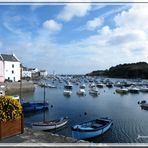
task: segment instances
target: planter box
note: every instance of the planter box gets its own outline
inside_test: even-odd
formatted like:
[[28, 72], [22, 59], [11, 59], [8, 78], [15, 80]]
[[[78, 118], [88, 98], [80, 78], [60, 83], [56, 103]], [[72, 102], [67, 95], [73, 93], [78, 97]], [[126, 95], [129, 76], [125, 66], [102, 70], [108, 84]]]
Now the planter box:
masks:
[[12, 136], [23, 133], [24, 131], [23, 118], [23, 114], [21, 117], [14, 120], [3, 122], [4, 121], [0, 121], [0, 139]]

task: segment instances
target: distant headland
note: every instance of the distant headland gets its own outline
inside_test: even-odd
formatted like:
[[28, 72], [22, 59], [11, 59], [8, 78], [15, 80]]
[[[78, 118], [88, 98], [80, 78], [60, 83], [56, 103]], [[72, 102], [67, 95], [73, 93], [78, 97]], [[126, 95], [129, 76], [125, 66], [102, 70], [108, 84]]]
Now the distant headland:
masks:
[[107, 70], [99, 70], [93, 71], [89, 73], [85, 74], [88, 76], [104, 76], [114, 78], [129, 78], [136, 79], [134, 78], [148, 79], [148, 63], [144, 62], [139, 62], [135, 63], [121, 64], [120, 64], [113, 67], [111, 67]]

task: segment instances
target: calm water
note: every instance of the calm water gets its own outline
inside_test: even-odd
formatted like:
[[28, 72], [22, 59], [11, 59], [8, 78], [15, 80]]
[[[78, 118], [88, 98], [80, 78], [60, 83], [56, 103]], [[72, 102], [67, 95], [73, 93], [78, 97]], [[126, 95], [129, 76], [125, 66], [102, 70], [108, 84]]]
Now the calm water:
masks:
[[[103, 135], [90, 140], [90, 141], [94, 142], [109, 143], [148, 143], [148, 137], [141, 138], [137, 139], [138, 135], [144, 136], [148, 136], [148, 111], [140, 109], [142, 108], [136, 103], [140, 100], [148, 100], [148, 93], [131, 94], [129, 93], [125, 95], [121, 95], [116, 93], [115, 92], [116, 87], [110, 88], [105, 87], [99, 89], [100, 96], [95, 97], [90, 95], [88, 91], [89, 87], [87, 82], [86, 87], [86, 96], [79, 97], [76, 93], [78, 89], [78, 85], [73, 85], [72, 95], [69, 97], [63, 96], [63, 83], [53, 83], [59, 87], [54, 89], [52, 88], [46, 88], [46, 99], [49, 103], [49, 109], [46, 113], [46, 119], [52, 119], [59, 118], [63, 116], [67, 116], [71, 119], [69, 124], [64, 128], [59, 131], [54, 131], [54, 132], [68, 136], [71, 136], [71, 126], [75, 124], [90, 120], [101, 117], [110, 117], [113, 121], [113, 125], [112, 129]], [[34, 93], [24, 93], [22, 96], [25, 101], [43, 101], [43, 88], [37, 86]], [[30, 127], [31, 122], [36, 121], [41, 121], [43, 118], [43, 111], [37, 113], [25, 115], [25, 125]], [[50, 106], [53, 105], [53, 107]]]

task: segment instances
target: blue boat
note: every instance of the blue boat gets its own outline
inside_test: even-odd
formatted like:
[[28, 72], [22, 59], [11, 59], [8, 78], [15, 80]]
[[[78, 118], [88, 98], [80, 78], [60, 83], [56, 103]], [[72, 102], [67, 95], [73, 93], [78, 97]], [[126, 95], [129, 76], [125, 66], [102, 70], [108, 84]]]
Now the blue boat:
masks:
[[86, 122], [72, 126], [72, 137], [80, 140], [81, 139], [86, 139], [95, 137], [101, 135], [107, 131], [112, 127], [113, 123], [111, 119], [107, 118], [99, 118], [101, 119], [97, 119], [90, 121]]
[[43, 103], [29, 102], [24, 102], [20, 105], [22, 105], [23, 111], [24, 112], [29, 112], [31, 111], [35, 112], [36, 111], [48, 109], [48, 103]]

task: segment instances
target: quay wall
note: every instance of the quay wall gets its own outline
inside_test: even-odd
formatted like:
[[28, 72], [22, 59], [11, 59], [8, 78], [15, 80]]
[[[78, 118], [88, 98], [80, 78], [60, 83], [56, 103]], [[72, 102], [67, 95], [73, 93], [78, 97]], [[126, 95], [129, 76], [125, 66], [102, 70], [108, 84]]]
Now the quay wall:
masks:
[[20, 91], [23, 92], [28, 92], [36, 90], [35, 89], [34, 83], [31, 81], [23, 81], [21, 82], [7, 82], [3, 85], [5, 85], [5, 92], [6, 94], [15, 93], [20, 93]]

